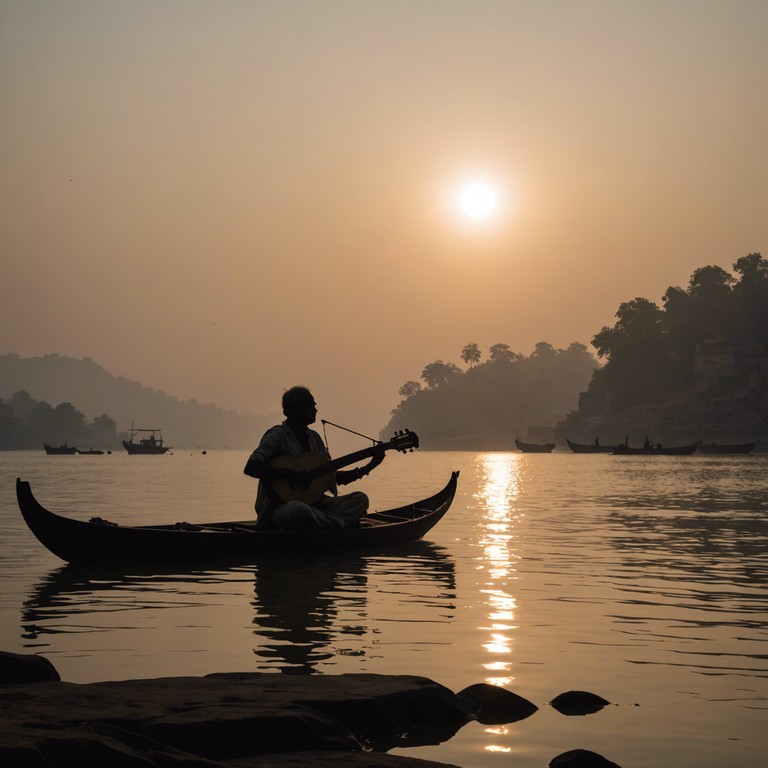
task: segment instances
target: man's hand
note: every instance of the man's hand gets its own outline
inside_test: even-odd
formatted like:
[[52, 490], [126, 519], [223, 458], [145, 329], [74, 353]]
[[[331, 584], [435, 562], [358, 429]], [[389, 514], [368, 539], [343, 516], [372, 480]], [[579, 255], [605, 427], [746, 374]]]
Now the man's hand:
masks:
[[374, 447], [374, 453], [372, 454], [372, 458], [368, 465], [365, 466], [366, 472], [369, 472], [380, 464], [381, 464], [385, 457], [386, 449], [383, 445], [380, 444]]
[[337, 472], [337, 481], [339, 485], [345, 485], [361, 479], [366, 476], [376, 467], [383, 462], [387, 449], [380, 445], [374, 446], [371, 460], [365, 466], [351, 470]]

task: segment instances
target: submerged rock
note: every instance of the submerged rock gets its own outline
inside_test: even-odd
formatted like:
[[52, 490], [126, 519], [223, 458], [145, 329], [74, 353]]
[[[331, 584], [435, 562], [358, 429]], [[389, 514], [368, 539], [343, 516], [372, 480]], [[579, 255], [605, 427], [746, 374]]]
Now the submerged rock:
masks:
[[596, 694], [583, 691], [569, 691], [560, 694], [553, 699], [550, 703], [552, 707], [562, 714], [571, 716], [592, 714], [599, 711], [606, 706], [610, 704], [610, 702]]
[[474, 707], [477, 718], [482, 724], [499, 724], [515, 722], [527, 718], [539, 709], [536, 705], [524, 698], [499, 686], [492, 685], [485, 683], [478, 683], [464, 689], [457, 694], [458, 697], [467, 701]]

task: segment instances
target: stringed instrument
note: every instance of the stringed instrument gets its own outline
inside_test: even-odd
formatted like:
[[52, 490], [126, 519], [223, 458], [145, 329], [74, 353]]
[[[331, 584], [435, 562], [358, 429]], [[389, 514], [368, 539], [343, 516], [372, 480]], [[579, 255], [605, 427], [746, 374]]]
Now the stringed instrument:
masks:
[[405, 453], [419, 447], [418, 435], [406, 429], [395, 433], [391, 440], [330, 460], [323, 454], [313, 451], [307, 451], [299, 456], [279, 456], [270, 463], [272, 467], [306, 471], [310, 481], [306, 487], [295, 485], [289, 478], [276, 477], [269, 482], [269, 491], [272, 496], [283, 503], [296, 500], [311, 504], [321, 498], [334, 484], [336, 470], [371, 457], [381, 450], [397, 450]]

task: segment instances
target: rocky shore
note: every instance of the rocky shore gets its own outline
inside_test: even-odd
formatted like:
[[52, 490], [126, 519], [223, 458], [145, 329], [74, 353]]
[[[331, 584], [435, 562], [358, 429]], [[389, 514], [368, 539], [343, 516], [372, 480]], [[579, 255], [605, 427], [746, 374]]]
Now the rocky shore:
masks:
[[[513, 693], [480, 683], [457, 693], [425, 677], [364, 674], [298, 676], [258, 673], [222, 673], [199, 677], [179, 677], [76, 684], [61, 681], [56, 670], [45, 657], [0, 653], [0, 765], [16, 768], [112, 767], [131, 768], [255, 768], [265, 766], [292, 766], [296, 768], [322, 768], [341, 764], [366, 768], [425, 768], [447, 764], [386, 754], [387, 748], [445, 741], [470, 720], [508, 723], [531, 715], [538, 707]], [[597, 755], [577, 750], [554, 758], [550, 765], [572, 768], [608, 768], [615, 765]], [[559, 703], [586, 713], [609, 703], [591, 694], [570, 692]]]

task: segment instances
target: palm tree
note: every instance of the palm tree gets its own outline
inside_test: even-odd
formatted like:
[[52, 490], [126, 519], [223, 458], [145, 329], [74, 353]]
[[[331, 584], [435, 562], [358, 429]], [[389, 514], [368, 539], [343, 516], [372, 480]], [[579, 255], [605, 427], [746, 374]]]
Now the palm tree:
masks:
[[473, 342], [466, 345], [461, 352], [461, 359], [471, 367], [472, 367], [480, 361], [482, 355], [478, 344]]

